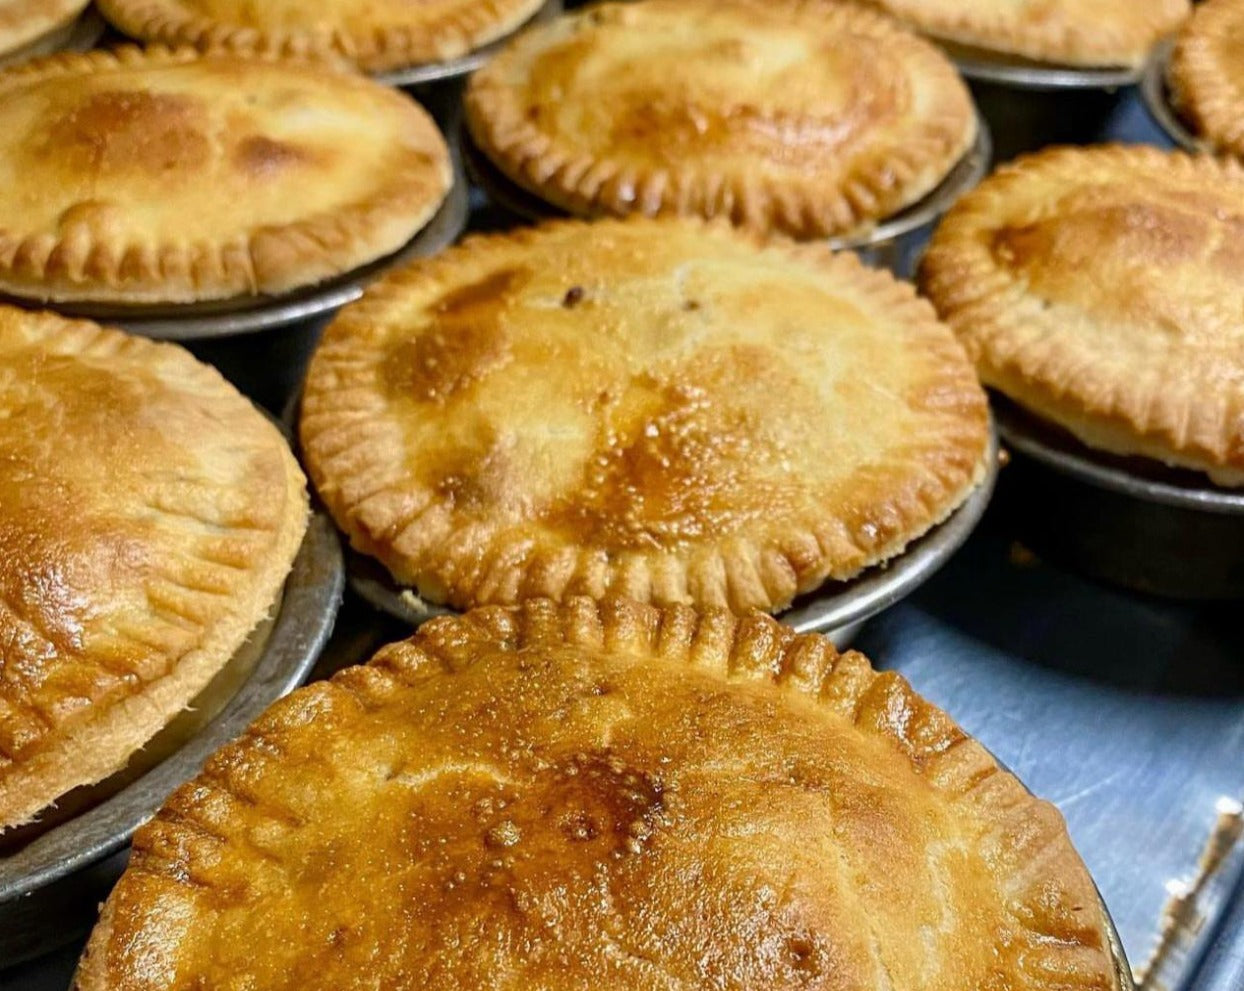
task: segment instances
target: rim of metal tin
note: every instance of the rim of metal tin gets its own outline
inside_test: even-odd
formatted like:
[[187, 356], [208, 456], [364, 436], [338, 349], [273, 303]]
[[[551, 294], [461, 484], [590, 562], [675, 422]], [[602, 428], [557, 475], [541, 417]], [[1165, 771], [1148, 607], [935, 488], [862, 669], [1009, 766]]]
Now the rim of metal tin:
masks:
[[544, 4], [512, 32], [460, 57], [443, 62], [429, 63], [393, 71], [374, 74], [372, 78], [383, 84], [398, 87], [420, 86], [459, 78], [470, 74], [487, 62], [516, 36], [532, 26], [553, 20], [563, 13], [563, 0], [547, 0]]
[[1156, 45], [1145, 67], [1140, 86], [1143, 102], [1151, 117], [1166, 135], [1179, 146], [1188, 151], [1197, 152], [1212, 150], [1209, 144], [1199, 139], [1180, 117], [1171, 102], [1166, 78], [1174, 45], [1173, 39], [1168, 38]]
[[90, 6], [75, 20], [52, 31], [17, 49], [0, 56], [0, 69], [8, 68], [31, 59], [63, 51], [83, 52], [93, 48], [104, 35], [106, 24], [94, 7]]
[[[992, 135], [982, 115], [976, 112], [977, 128], [973, 144], [942, 181], [925, 197], [861, 234], [827, 239], [834, 250], [868, 248], [903, 236], [927, 225], [946, 212], [958, 198], [976, 186], [989, 170], [993, 153]], [[491, 199], [506, 211], [529, 222], [539, 222], [568, 217], [569, 213], [543, 200], [505, 175], [474, 142], [464, 123], [460, 126], [458, 144], [467, 173], [472, 181], [483, 189]]]
[[[454, 183], [440, 208], [414, 238], [398, 251], [326, 283], [282, 296], [239, 302], [235, 300], [178, 306], [129, 306], [48, 304], [66, 316], [83, 317], [117, 326], [149, 338], [179, 341], [190, 341], [237, 336], [279, 328], [324, 315], [360, 298], [368, 284], [386, 271], [417, 258], [433, 255], [452, 244], [466, 227], [469, 215], [469, 190], [463, 177], [456, 173]], [[41, 305], [31, 301], [6, 297], [4, 301], [26, 307]]]
[[169, 756], [99, 804], [36, 837], [10, 855], [0, 855], [0, 908], [93, 864], [123, 848], [135, 830], [153, 814], [173, 790], [194, 775], [211, 753], [240, 734], [262, 711], [305, 679], [331, 634], [344, 585], [344, 567], [339, 538], [330, 519], [322, 512], [315, 512], [285, 585], [281, 604], [259, 658], [248, 677], [214, 718]]
[[1125, 67], [1081, 67], [1039, 62], [1019, 57], [958, 44], [944, 39], [935, 39], [966, 78], [1015, 88], [1042, 91], [1052, 91], [1086, 89], [1115, 89], [1135, 84], [1142, 78], [1143, 66]]
[[[801, 632], [831, 633], [863, 623], [911, 593], [940, 569], [968, 538], [982, 517], [992, 495], [998, 469], [998, 436], [991, 425], [984, 478], [964, 503], [944, 521], [913, 542], [896, 558], [867, 570], [863, 575], [844, 583], [831, 583], [801, 598], [775, 618]], [[416, 627], [431, 617], [454, 612], [446, 607], [423, 602], [413, 591], [399, 586], [379, 562], [351, 548], [346, 549], [347, 578], [352, 590], [379, 611]]]
[[1149, 466], [1141, 459], [1118, 458], [1091, 450], [1070, 437], [1065, 437], [1055, 428], [1050, 428], [1009, 401], [995, 395], [992, 403], [999, 433], [1007, 446], [1051, 469], [1093, 486], [1142, 500], [1184, 509], [1224, 514], [1244, 514], [1244, 490], [1234, 491], [1214, 486], [1201, 473], [1173, 469], [1154, 463], [1150, 473], [1144, 470]]

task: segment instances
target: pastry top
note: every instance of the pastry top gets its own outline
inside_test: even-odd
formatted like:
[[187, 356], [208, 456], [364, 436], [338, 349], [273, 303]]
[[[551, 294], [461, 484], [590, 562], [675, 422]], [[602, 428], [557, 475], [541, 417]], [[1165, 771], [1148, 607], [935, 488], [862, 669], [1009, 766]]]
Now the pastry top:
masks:
[[0, 174], [6, 193], [0, 200], [0, 291], [27, 298], [131, 303], [182, 302], [286, 291], [343, 273], [399, 248], [433, 215], [451, 184], [452, 172], [445, 143], [428, 115], [409, 98], [352, 74], [294, 61], [125, 48], [118, 51], [49, 56], [0, 75]]
[[1202, 138], [1216, 148], [1244, 158], [1244, 3], [1239, 0], [1205, 0], [1177, 36], [1168, 71], [1168, 80], [1172, 101], [1180, 113]]
[[960, 505], [982, 476], [988, 433], [986, 399], [958, 342], [908, 286], [819, 245], [770, 244], [721, 224], [636, 218], [591, 223], [568, 221], [475, 239], [384, 278], [330, 324], [311, 362], [302, 403], [301, 446], [318, 491], [350, 539], [427, 599], [460, 607], [532, 596], [625, 594], [637, 599], [776, 609], [828, 578], [844, 579], [893, 555]]
[[936, 39], [998, 55], [1019, 57], [1039, 62], [1078, 67], [1140, 67], [1156, 42], [1177, 28], [1191, 10], [1191, 0], [865, 0]]
[[77, 991], [130, 991], [224, 986], [268, 989], [451, 988], [804, 989], [888, 988], [1106, 991], [1118, 987], [1099, 899], [1054, 807], [1035, 799], [942, 712], [918, 697], [898, 674], [876, 674], [859, 654], [838, 655], [825, 637], [797, 635], [769, 618], [578, 600], [562, 607], [538, 600], [428, 622], [413, 639], [386, 648], [370, 663], [296, 692], [270, 709], [239, 741], [221, 751], [137, 833], [129, 867], [108, 902], [79, 969]]
[[272, 52], [344, 57], [366, 71], [381, 72], [456, 58], [515, 30], [538, 10], [545, 0], [318, 0], [263, 0], [262, 4], [249, 0], [97, 0], [102, 14], [125, 34], [148, 41], [187, 43], [206, 49], [225, 49], [241, 53]]
[[598, 5], [525, 32], [470, 79], [465, 116], [473, 139], [509, 178], [557, 206], [577, 215], [634, 213], [724, 216], [741, 225], [804, 237], [857, 234], [923, 197], [943, 180], [976, 136], [976, 117], [970, 96], [954, 68], [935, 48], [886, 19], [852, 5], [827, 4], [822, 0], [642, 0]]
[[0, 777], [0, 829], [23, 822], [66, 791], [106, 776], [179, 711], [232, 655], [274, 603], [305, 530], [307, 507], [304, 479], [278, 430], [215, 372], [178, 348], [55, 316], [0, 307], [0, 500]]
[[965, 343], [984, 381], [1038, 414], [1065, 427], [1086, 444], [1119, 454], [1136, 454], [1203, 471], [1228, 484], [1244, 482], [1244, 284], [1244, 169], [1236, 164], [1142, 147], [1109, 146], [1045, 151], [1004, 167], [953, 208], [936, 232], [920, 271], [924, 291]]
[[75, 19], [88, 5], [91, 0], [0, 0], [0, 58], [33, 43]]

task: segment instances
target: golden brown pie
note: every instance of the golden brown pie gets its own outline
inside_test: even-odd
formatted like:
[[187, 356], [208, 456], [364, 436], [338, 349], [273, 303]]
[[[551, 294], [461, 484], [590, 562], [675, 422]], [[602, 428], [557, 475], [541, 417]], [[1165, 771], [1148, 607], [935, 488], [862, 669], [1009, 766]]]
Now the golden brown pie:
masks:
[[411, 99], [355, 75], [301, 62], [130, 49], [40, 59], [0, 76], [0, 169], [6, 193], [0, 198], [0, 292], [41, 300], [139, 303], [192, 301], [284, 292], [341, 274], [400, 248], [435, 212], [453, 181], [448, 151], [432, 120]]
[[194, 698], [273, 607], [306, 527], [305, 480], [277, 429], [217, 374], [181, 349], [56, 316], [0, 307], [0, 610], [0, 830], [28, 820], [69, 789], [110, 775]]
[[829, 578], [845, 579], [898, 553], [960, 505], [982, 477], [988, 432], [986, 399], [958, 342], [908, 286], [819, 245], [768, 244], [723, 224], [637, 218], [592, 223], [569, 221], [472, 240], [385, 278], [329, 326], [308, 370], [300, 432], [306, 463], [324, 501], [352, 541], [426, 599], [459, 607], [538, 596], [623, 594], [643, 600], [777, 609]]
[[597, 6], [525, 32], [470, 80], [465, 113], [472, 138], [508, 178], [558, 207], [578, 215], [645, 213], [728, 217], [740, 225], [805, 237], [857, 234], [918, 200], [938, 185], [972, 144], [977, 122], [970, 96], [951, 63], [932, 46], [870, 11], [820, 0], [643, 0]]
[[1169, 88], [1173, 104], [1198, 135], [1215, 148], [1244, 158], [1244, 3], [1239, 0], [1209, 0], [1201, 4], [1177, 36], [1168, 72]]
[[1102, 905], [1054, 807], [1034, 798], [981, 747], [895, 673], [877, 674], [860, 654], [839, 655], [825, 637], [796, 635], [769, 618], [576, 600], [561, 608], [543, 599], [429, 622], [414, 638], [276, 704], [238, 741], [222, 750], [137, 834], [130, 866], [107, 902], [79, 969], [77, 991], [236, 987], [307, 991], [350, 987], [423, 988], [832, 989], [1112, 991], [1118, 987]]
[[88, 5], [91, 0], [0, 0], [0, 58], [36, 42], [77, 18]]
[[224, 49], [242, 53], [271, 52], [344, 57], [367, 71], [380, 72], [454, 59], [514, 31], [543, 5], [541, 0], [313, 0], [96, 0], [101, 12], [125, 34], [148, 41], [191, 44], [204, 49]]
[[1177, 28], [1191, 10], [1190, 0], [864, 0], [938, 40], [1006, 56], [1016, 56], [1040, 62], [1081, 67], [1134, 67], [1142, 65], [1154, 43]]
[[1204, 471], [1223, 484], [1244, 484], [1244, 205], [1244, 166], [1143, 147], [1108, 146], [1043, 152], [1003, 168], [955, 206], [937, 230], [920, 272], [924, 291], [967, 346], [984, 382], [1095, 448]]

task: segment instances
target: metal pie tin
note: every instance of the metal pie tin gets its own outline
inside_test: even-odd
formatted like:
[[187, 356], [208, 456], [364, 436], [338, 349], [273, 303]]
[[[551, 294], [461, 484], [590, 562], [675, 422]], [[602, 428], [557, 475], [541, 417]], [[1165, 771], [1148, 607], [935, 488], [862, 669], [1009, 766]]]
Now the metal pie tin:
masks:
[[41, 823], [0, 834], [0, 958], [7, 966], [38, 956], [81, 935], [94, 923], [97, 906], [125, 863], [127, 845], [135, 829], [150, 817], [177, 786], [195, 775], [208, 755], [239, 735], [269, 705], [304, 680], [330, 636], [345, 582], [340, 542], [330, 520], [322, 513], [315, 513], [285, 584], [275, 617], [264, 624], [188, 708], [132, 758], [129, 767], [98, 785], [76, 790], [63, 797]]
[[64, 51], [84, 52], [94, 47], [104, 35], [107, 26], [92, 5], [73, 22], [56, 29], [13, 51], [0, 55], [0, 70], [14, 66], [30, 59]]
[[1020, 89], [1051, 91], [1060, 90], [1115, 89], [1138, 83], [1144, 67], [1081, 67], [1036, 61], [1018, 56], [937, 39], [937, 43], [967, 79]]
[[1173, 105], [1167, 81], [1170, 61], [1174, 45], [1172, 40], [1168, 39], [1156, 46], [1145, 68], [1140, 87], [1142, 98], [1148, 112], [1164, 133], [1178, 146], [1190, 152], [1212, 151], [1212, 147], [1197, 136], [1183, 120]]
[[[888, 268], [900, 275], [910, 274], [916, 252], [922, 248], [933, 225], [960, 197], [978, 184], [990, 168], [993, 152], [991, 131], [983, 118], [978, 112], [976, 136], [972, 145], [934, 190], [918, 201], [862, 233], [827, 239], [832, 249], [854, 249], [871, 264]], [[536, 223], [568, 216], [567, 212], [547, 202], [507, 177], [473, 141], [464, 125], [460, 130], [458, 145], [466, 171], [472, 182], [482, 188], [492, 201], [508, 213], [522, 220]]]
[[1149, 459], [1117, 457], [1089, 449], [1058, 428], [1049, 426], [1005, 399], [994, 397], [995, 414], [1004, 444], [1015, 454], [1004, 501], [1012, 506], [1018, 536], [1036, 553], [1109, 583], [1160, 596], [1194, 600], [1218, 600], [1244, 597], [1244, 492], [1215, 487], [1202, 473], [1168, 468]]
[[[179, 305], [49, 304], [66, 316], [83, 317], [116, 326], [149, 338], [179, 341], [190, 341], [236, 336], [270, 330], [313, 319], [358, 299], [369, 283], [387, 270], [414, 259], [435, 254], [454, 242], [465, 228], [469, 214], [469, 192], [461, 176], [457, 176], [444, 202], [428, 223], [404, 247], [390, 255], [320, 285], [280, 296]], [[7, 297], [3, 301], [26, 307], [39, 305], [30, 300]]]

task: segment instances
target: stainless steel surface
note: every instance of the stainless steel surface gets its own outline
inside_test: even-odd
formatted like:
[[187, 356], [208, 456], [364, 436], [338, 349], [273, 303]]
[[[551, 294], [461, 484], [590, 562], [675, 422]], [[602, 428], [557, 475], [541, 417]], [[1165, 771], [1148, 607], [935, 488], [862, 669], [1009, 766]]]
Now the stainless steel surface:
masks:
[[970, 80], [987, 82], [1020, 89], [1046, 90], [1110, 89], [1136, 84], [1144, 70], [1138, 67], [1109, 67], [1089, 68], [1042, 63], [1000, 53], [995, 53], [939, 40], [938, 44], [943, 48], [964, 76]]
[[563, 6], [561, 0], [547, 0], [533, 16], [513, 33], [459, 58], [439, 63], [432, 63], [389, 72], [376, 74], [373, 78], [387, 85], [401, 87], [417, 87], [469, 75], [484, 64], [513, 38], [531, 25], [551, 21], [562, 13]]
[[286, 584], [280, 608], [252, 671], [217, 715], [169, 756], [107, 798], [0, 856], [0, 962], [16, 962], [40, 947], [61, 943], [75, 935], [63, 915], [63, 905], [76, 901], [93, 910], [92, 898], [83, 892], [84, 876], [123, 848], [134, 831], [178, 785], [193, 775], [210, 753], [242, 732], [269, 704], [305, 679], [331, 634], [344, 583], [340, 544], [330, 520], [319, 512], [313, 517]]
[[313, 319], [359, 298], [368, 284], [384, 272], [413, 259], [432, 255], [453, 243], [465, 228], [469, 214], [468, 189], [459, 175], [445, 202], [427, 225], [404, 247], [393, 254], [320, 286], [282, 296], [239, 302], [234, 300], [217, 303], [192, 304], [181, 307], [140, 307], [57, 304], [56, 309], [64, 314], [82, 316], [122, 327], [134, 333], [158, 339], [186, 341], [235, 336], [273, 329]]
[[0, 57], [0, 69], [8, 68], [30, 59], [62, 51], [81, 52], [93, 48], [101, 39], [106, 29], [103, 19], [92, 6], [70, 24], [55, 30], [23, 47]]
[[1147, 110], [1164, 133], [1177, 145], [1188, 151], [1208, 151], [1208, 145], [1201, 141], [1184, 123], [1171, 103], [1167, 83], [1167, 72], [1174, 43], [1168, 39], [1156, 46], [1146, 66], [1140, 84], [1141, 93]]

